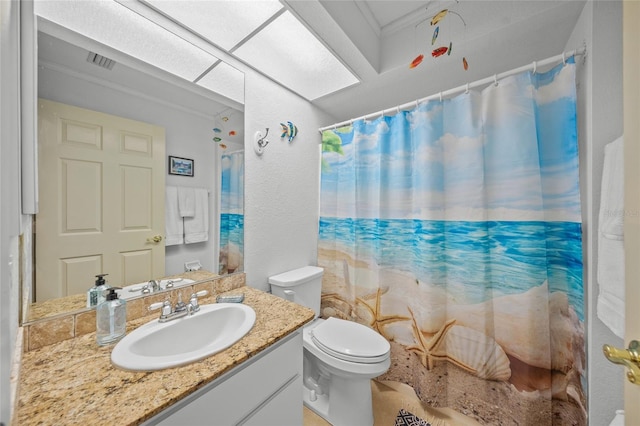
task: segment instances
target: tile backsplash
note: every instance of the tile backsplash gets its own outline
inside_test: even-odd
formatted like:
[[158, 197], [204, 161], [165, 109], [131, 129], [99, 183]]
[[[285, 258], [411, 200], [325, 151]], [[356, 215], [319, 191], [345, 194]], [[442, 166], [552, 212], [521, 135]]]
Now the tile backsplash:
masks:
[[[96, 313], [94, 309], [58, 315], [31, 322], [23, 325], [24, 344], [22, 349], [26, 352], [96, 331]], [[174, 304], [180, 295], [183, 301], [187, 302], [191, 294], [203, 290], [208, 290], [208, 295], [200, 299], [200, 303], [204, 304], [214, 302], [217, 295], [246, 285], [246, 277], [244, 273], [240, 273], [231, 275], [213, 278], [169, 291], [158, 294], [154, 294], [139, 298], [127, 300], [127, 321], [129, 321], [150, 315], [148, 308], [152, 303], [165, 301], [168, 297]]]

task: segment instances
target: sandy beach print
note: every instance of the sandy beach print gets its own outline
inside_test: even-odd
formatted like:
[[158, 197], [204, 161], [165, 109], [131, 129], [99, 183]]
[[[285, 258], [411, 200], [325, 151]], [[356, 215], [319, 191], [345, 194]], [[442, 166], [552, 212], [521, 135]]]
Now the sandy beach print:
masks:
[[[388, 339], [392, 346], [392, 367], [381, 379], [400, 381], [413, 387], [422, 401], [434, 407], [449, 407], [483, 424], [492, 425], [552, 424], [571, 425], [586, 425], [585, 395], [582, 383], [585, 362], [583, 326], [563, 292], [550, 292], [545, 283], [520, 294], [501, 296], [479, 304], [460, 304], [445, 290], [421, 281], [409, 273], [388, 267], [381, 268], [370, 260], [358, 260], [345, 249], [336, 249], [332, 243], [319, 245], [319, 265], [325, 268], [323, 282], [322, 317], [334, 316], [368, 325]], [[554, 342], [570, 342], [562, 348], [552, 348]], [[489, 303], [492, 321], [484, 321]], [[556, 318], [551, 325], [548, 318]]]

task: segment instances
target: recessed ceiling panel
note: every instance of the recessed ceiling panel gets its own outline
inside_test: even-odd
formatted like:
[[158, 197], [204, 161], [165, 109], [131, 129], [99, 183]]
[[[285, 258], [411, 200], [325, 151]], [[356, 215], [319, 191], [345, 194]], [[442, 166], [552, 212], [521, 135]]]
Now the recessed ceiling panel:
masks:
[[267, 75], [307, 99], [312, 100], [354, 84], [359, 81], [309, 30], [288, 11], [286, 11], [236, 50], [234, 54], [251, 65], [259, 71]]
[[78, 0], [54, 1], [36, 0], [35, 11], [37, 15], [152, 65], [190, 81], [194, 80], [216, 61], [216, 57], [206, 52], [114, 1], [90, 1]]
[[230, 50], [282, 8], [282, 4], [277, 0], [245, 1], [222, 0], [214, 1], [208, 1], [144, 0], [147, 4], [194, 31], [208, 40], [226, 50]]
[[240, 103], [244, 103], [244, 73], [224, 62], [220, 62], [210, 71], [197, 82], [197, 84], [222, 95], [227, 97]]

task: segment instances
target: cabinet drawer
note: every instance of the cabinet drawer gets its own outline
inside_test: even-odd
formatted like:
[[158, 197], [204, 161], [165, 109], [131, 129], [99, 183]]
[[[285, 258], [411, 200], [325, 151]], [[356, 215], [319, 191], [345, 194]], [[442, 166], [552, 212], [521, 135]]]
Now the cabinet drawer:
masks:
[[[155, 418], [150, 420], [149, 424], [172, 425], [234, 425], [251, 414], [297, 375], [302, 376], [302, 336], [300, 330], [293, 335], [267, 349], [166, 410]], [[300, 388], [300, 407], [292, 406], [291, 410], [302, 409]]]
[[260, 409], [242, 422], [240, 426], [268, 426], [303, 425], [303, 410], [302, 391], [303, 387], [301, 374], [289, 384]]

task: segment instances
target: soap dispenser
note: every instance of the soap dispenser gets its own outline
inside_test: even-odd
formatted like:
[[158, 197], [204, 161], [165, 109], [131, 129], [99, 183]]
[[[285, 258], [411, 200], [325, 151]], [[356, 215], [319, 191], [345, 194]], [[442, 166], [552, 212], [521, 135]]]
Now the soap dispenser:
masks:
[[115, 287], [111, 287], [107, 289], [106, 300], [98, 305], [96, 312], [96, 336], [98, 345], [103, 346], [117, 341], [125, 335], [126, 329], [126, 301], [118, 298], [116, 291], [121, 288]]
[[87, 308], [95, 307], [104, 301], [106, 295], [106, 291], [109, 287], [104, 278], [107, 274], [100, 274], [95, 276], [97, 277], [95, 282], [94, 287], [90, 288], [87, 293]]

